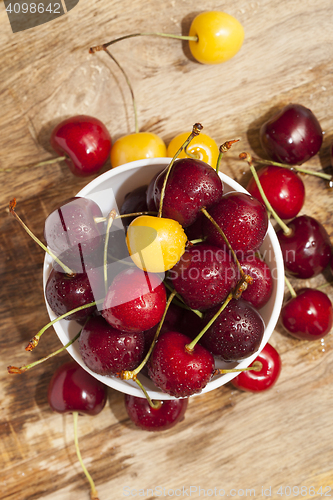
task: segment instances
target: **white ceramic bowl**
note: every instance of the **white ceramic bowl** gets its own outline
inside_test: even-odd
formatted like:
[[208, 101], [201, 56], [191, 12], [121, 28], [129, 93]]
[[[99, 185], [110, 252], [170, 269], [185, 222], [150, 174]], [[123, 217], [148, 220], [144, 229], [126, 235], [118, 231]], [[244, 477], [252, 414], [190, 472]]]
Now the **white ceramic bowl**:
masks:
[[[118, 208], [120, 207], [126, 194], [135, 188], [149, 183], [153, 176], [169, 164], [171, 158], [155, 158], [157, 159], [140, 160], [132, 162], [108, 171], [93, 180], [80, 191], [76, 196], [87, 197], [98, 203], [104, 215], [107, 215], [114, 206], [112, 191]], [[257, 356], [268, 341], [277, 323], [282, 305], [284, 290], [284, 269], [282, 256], [279, 244], [273, 227], [270, 223], [267, 234], [261, 248], [261, 252], [273, 275], [274, 281], [273, 292], [269, 301], [260, 311], [265, 323], [265, 331], [259, 350], [253, 355], [237, 363], [224, 363], [220, 361], [215, 362], [218, 368], [229, 368], [233, 367], [242, 368], [247, 367]], [[115, 377], [101, 376], [90, 371], [83, 362], [79, 352], [78, 343], [76, 342], [67, 349], [71, 356], [85, 369], [98, 379], [107, 385], [121, 392], [141, 397], [143, 393], [136, 383], [132, 381], [124, 381]], [[78, 333], [80, 326], [74, 321], [61, 320], [57, 322], [53, 326], [63, 346]], [[238, 374], [236, 372], [213, 377], [201, 393], [208, 392], [217, 388], [228, 382]], [[148, 379], [140, 374], [140, 379], [149, 393], [152, 399], [174, 399], [170, 396], [162, 392]], [[224, 185], [224, 193], [234, 190], [247, 193], [244, 188], [223, 173], [219, 173]], [[52, 259], [46, 254], [43, 273], [44, 289], [52, 264]], [[49, 315], [51, 320], [57, 318], [46, 303]]]

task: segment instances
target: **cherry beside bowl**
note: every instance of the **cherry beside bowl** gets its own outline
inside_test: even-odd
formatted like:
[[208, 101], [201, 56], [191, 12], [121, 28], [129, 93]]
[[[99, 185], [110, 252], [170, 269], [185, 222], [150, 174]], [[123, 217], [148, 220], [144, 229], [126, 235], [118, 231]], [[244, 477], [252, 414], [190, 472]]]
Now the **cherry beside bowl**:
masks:
[[[154, 175], [166, 167], [170, 163], [170, 158], [153, 158], [155, 159], [140, 160], [129, 163], [108, 171], [88, 183], [77, 195], [91, 199], [99, 205], [104, 215], [108, 214], [112, 208], [120, 207], [126, 194], [139, 186], [148, 184]], [[284, 269], [283, 260], [278, 240], [273, 227], [269, 222], [268, 230], [260, 251], [271, 270], [273, 278], [273, 292], [269, 301], [260, 311], [265, 323], [265, 332], [259, 350], [251, 356], [236, 363], [225, 363], [221, 361], [216, 362], [216, 368], [244, 368], [250, 365], [269, 340], [278, 320], [282, 305], [284, 292]], [[90, 371], [83, 362], [79, 352], [77, 341], [67, 349], [69, 354], [85, 369], [95, 377], [110, 387], [121, 392], [132, 395], [142, 397], [143, 393], [135, 382], [121, 380], [115, 377], [101, 376]], [[79, 332], [80, 325], [73, 321], [61, 320], [54, 324], [54, 328], [63, 346]], [[171, 396], [164, 393], [159, 389], [145, 376], [141, 375], [139, 377], [152, 399], [175, 399]], [[229, 373], [214, 377], [207, 385], [202, 393], [211, 391], [225, 384], [235, 377], [238, 373]], [[231, 178], [220, 172], [220, 176], [224, 185], [224, 193], [231, 191], [247, 192], [244, 188]], [[43, 276], [44, 288], [52, 266], [51, 256], [46, 255], [44, 263]], [[46, 303], [47, 308], [51, 321], [57, 317]]]

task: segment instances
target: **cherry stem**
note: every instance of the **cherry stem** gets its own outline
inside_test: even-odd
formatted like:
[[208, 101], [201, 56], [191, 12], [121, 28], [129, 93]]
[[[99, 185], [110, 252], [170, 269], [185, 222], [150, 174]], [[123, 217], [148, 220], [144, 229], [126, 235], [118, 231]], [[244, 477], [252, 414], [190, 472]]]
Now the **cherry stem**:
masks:
[[259, 371], [261, 370], [263, 366], [261, 362], [257, 361], [255, 361], [251, 366], [243, 368], [237, 369], [218, 369], [214, 370], [213, 375], [214, 376], [221, 374], [231, 373], [235, 372], [252, 371]]
[[331, 282], [327, 282], [315, 288], [318, 290], [320, 290], [333, 285], [333, 281], [329, 281]]
[[163, 184], [161, 192], [161, 196], [159, 210], [157, 215], [158, 217], [162, 217], [163, 202], [167, 183], [167, 181], [173, 165], [175, 161], [179, 155], [187, 146], [191, 141], [194, 137], [199, 135], [203, 127], [200, 123], [199, 123], [194, 124], [194, 125], [191, 133], [182, 146], [181, 146], [172, 159], [168, 167], [165, 175]]
[[10, 201], [9, 206], [9, 211], [20, 224], [31, 238], [47, 253], [61, 266], [65, 273], [69, 275], [69, 276], [73, 276], [75, 274], [69, 267], [62, 263], [56, 255], [37, 238], [17, 214], [15, 211], [16, 201], [15, 197], [14, 199]]
[[[52, 164], [66, 160], [68, 158], [65, 156], [59, 156], [59, 157], [46, 160], [40, 162], [36, 164], [28, 166], [21, 166], [15, 167], [15, 170], [19, 169], [22, 170], [34, 168], [39, 167], [50, 164]], [[3, 172], [10, 172], [14, 169], [10, 168], [1, 168], [0, 171]]]
[[135, 124], [135, 133], [138, 133], [139, 131], [138, 123], [137, 110], [136, 102], [134, 94], [133, 88], [127, 75], [125, 71], [118, 61], [117, 60], [109, 51], [105, 46], [104, 50], [107, 54], [115, 63], [118, 67], [122, 73], [125, 79], [131, 94], [133, 107]]
[[297, 295], [294, 289], [289, 280], [285, 275], [284, 277], [285, 283], [292, 297], [293, 298], [297, 297]]
[[[131, 213], [119, 215], [117, 215], [113, 218], [116, 219], [120, 219], [128, 217], [133, 217], [143, 215], [157, 215], [157, 212], [155, 211], [143, 211], [141, 212]], [[105, 222], [107, 219], [107, 217], [102, 217], [104, 216], [100, 217], [96, 217], [94, 218], [94, 222], [97, 223]]]
[[98, 500], [98, 494], [93, 480], [83, 462], [79, 446], [78, 437], [78, 415], [79, 415], [77, 411], [74, 411], [73, 414], [74, 434], [74, 438], [76, 453], [81, 466], [84, 473], [90, 485], [91, 489], [90, 495], [91, 499], [92, 500]]
[[103, 302], [103, 299], [98, 300], [100, 301], [96, 301], [86, 304], [82, 305], [72, 310], [67, 312], [60, 316], [59, 316], [50, 322], [46, 325], [31, 339], [29, 343], [25, 349], [27, 351], [31, 351], [38, 345], [40, 338], [45, 331], [50, 327], [54, 325], [57, 322], [75, 313], [93, 306]]
[[292, 231], [283, 221], [277, 214], [268, 200], [266, 195], [263, 189], [257, 173], [255, 167], [253, 166], [251, 154], [244, 152], [239, 155], [239, 158], [248, 162], [250, 169], [255, 181], [262, 198], [265, 204], [267, 210], [269, 211], [281, 228], [286, 236], [291, 235]]
[[230, 292], [226, 299], [221, 306], [217, 312], [213, 317], [195, 338], [192, 342], [186, 345], [185, 348], [188, 351], [193, 351], [195, 346], [200, 339], [201, 339], [204, 334], [214, 322], [223, 311], [231, 300], [233, 299], [233, 292]]
[[245, 274], [234, 251], [226, 236], [223, 231], [217, 223], [204, 207], [203, 209], [202, 207], [201, 211], [210, 221], [212, 223], [219, 233], [223, 238], [228, 248], [232, 255], [234, 261], [238, 267], [241, 275], [244, 278]]
[[269, 160], [265, 160], [253, 157], [253, 161], [254, 161], [260, 164], [272, 165], [297, 171], [298, 172], [315, 176], [322, 178], [326, 180], [331, 181], [333, 177], [332, 175], [323, 173], [324, 172], [318, 172], [310, 170], [304, 169], [296, 165], [292, 165], [284, 164], [276, 162]]
[[135, 378], [134, 380], [140, 388], [144, 394], [150, 407], [154, 409], [158, 409], [160, 408], [162, 404], [161, 401], [153, 401], [150, 397], [148, 393], [139, 379]]
[[226, 152], [231, 148], [234, 143], [239, 142], [239, 139], [235, 140], [233, 140], [224, 142], [219, 148], [219, 153], [217, 161], [216, 170], [217, 174], [219, 171], [219, 169], [223, 155]]
[[152, 352], [159, 335], [168, 309], [176, 293], [174, 290], [170, 295], [167, 301], [163, 315], [154, 336], [153, 340], [147, 353], [142, 362], [138, 366], [138, 367], [131, 371], [122, 371], [119, 377], [123, 380], [128, 380], [132, 379], [135, 380], [138, 374], [147, 362]]
[[168, 288], [171, 293], [175, 292], [175, 298], [174, 303], [175, 303], [184, 309], [189, 310], [196, 314], [199, 318], [202, 318], [203, 317], [203, 313], [202, 312], [198, 310], [192, 309], [187, 305], [185, 303], [181, 295], [174, 290], [167, 282], [168, 281], [164, 281], [164, 285]]
[[108, 287], [107, 271], [108, 255], [108, 247], [110, 231], [113, 222], [116, 216], [116, 210], [112, 209], [109, 214], [107, 218], [107, 224], [105, 236], [104, 251], [103, 263], [104, 279], [105, 292], [107, 295]]
[[193, 36], [177, 35], [161, 33], [156, 32], [154, 33], [145, 32], [141, 33], [136, 33], [123, 36], [115, 39], [107, 43], [89, 48], [89, 53], [93, 54], [98, 51], [104, 50], [111, 45], [123, 40], [135, 37], [142, 36], [155, 36], [160, 37], [171, 38], [181, 40], [185, 40], [197, 42], [199, 40], [198, 36]]
[[82, 330], [80, 330], [80, 332], [71, 340], [68, 343], [57, 350], [46, 356], [34, 362], [19, 368], [18, 367], [10, 366], [7, 367], [8, 373], [13, 374], [21, 374], [39, 364], [59, 354], [65, 350], [71, 345], [78, 339], [80, 335]]

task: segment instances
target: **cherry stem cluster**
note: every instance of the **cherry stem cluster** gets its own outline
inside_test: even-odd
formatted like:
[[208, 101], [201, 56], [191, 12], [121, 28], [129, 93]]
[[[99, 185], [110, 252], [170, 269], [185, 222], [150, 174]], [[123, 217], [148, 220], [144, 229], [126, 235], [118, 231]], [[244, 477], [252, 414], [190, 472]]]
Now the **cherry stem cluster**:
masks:
[[8, 373], [13, 374], [21, 374], [39, 364], [59, 354], [65, 350], [71, 345], [78, 339], [80, 335], [82, 330], [80, 330], [78, 334], [66, 344], [57, 350], [42, 358], [36, 361], [26, 365], [19, 367], [20, 368], [13, 366], [8, 366], [7, 369]]
[[239, 155], [239, 158], [248, 162], [250, 169], [255, 181], [262, 198], [268, 211], [269, 211], [281, 228], [286, 236], [291, 235], [292, 231], [283, 221], [278, 215], [270, 203], [263, 189], [257, 173], [255, 167], [253, 166], [251, 154], [244, 152]]
[[163, 203], [166, 187], [168, 178], [170, 174], [172, 168], [175, 161], [179, 155], [187, 146], [191, 141], [194, 137], [199, 135], [203, 127], [200, 123], [196, 123], [193, 127], [191, 134], [189, 136], [173, 157], [169, 165], [168, 165], [164, 179], [162, 188], [161, 193], [160, 205], [159, 206], [158, 217], [162, 217]]
[[76, 452], [79, 462], [86, 477], [90, 485], [91, 489], [90, 495], [91, 499], [92, 500], [98, 500], [98, 495], [94, 482], [85, 465], [84, 464], [81, 454], [79, 446], [78, 435], [78, 412], [74, 410], [73, 414], [74, 436], [74, 440]]

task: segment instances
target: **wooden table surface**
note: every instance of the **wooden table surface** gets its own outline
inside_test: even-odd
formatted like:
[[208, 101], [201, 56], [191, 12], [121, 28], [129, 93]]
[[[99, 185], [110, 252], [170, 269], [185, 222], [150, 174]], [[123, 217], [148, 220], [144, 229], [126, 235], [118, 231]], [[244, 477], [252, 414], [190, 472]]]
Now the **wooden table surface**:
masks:
[[[69, 355], [64, 353], [22, 375], [7, 375], [8, 364], [20, 366], [37, 359], [58, 348], [60, 344], [53, 329], [46, 333], [35, 352], [27, 353], [24, 348], [28, 341], [48, 320], [42, 289], [43, 253], [8, 213], [8, 201], [17, 197], [17, 211], [35, 234], [42, 238], [44, 219], [57, 203], [77, 193], [89, 180], [75, 178], [63, 163], [27, 170], [18, 168], [49, 158], [52, 154], [48, 141], [53, 126], [66, 117], [77, 114], [93, 114], [105, 123], [114, 139], [133, 131], [134, 125], [130, 94], [120, 71], [104, 53], [89, 55], [89, 47], [119, 36], [140, 31], [155, 31], [186, 34], [195, 14], [204, 10], [223, 10], [237, 17], [245, 29], [245, 42], [237, 57], [222, 65], [204, 66], [192, 60], [186, 44], [175, 40], [138, 38], [119, 43], [113, 50], [132, 82], [137, 101], [140, 130], [156, 132], [168, 143], [175, 134], [190, 129], [196, 121], [219, 143], [239, 137], [242, 141], [224, 158], [223, 171], [243, 184], [247, 177], [247, 166], [236, 158], [244, 150], [261, 154], [258, 136], [259, 127], [275, 110], [290, 102], [304, 104], [315, 113], [325, 133], [322, 151], [307, 166], [319, 170], [330, 167], [329, 147], [333, 137], [333, 37], [332, 32], [333, 4], [331, 0], [236, 0], [195, 2], [187, 0], [80, 0], [79, 4], [65, 16], [41, 26], [13, 34], [2, 1], [0, 5], [0, 156], [1, 168], [12, 168], [11, 172], [0, 172], [1, 242], [0, 272], [1, 348], [0, 497], [7, 500], [56, 500], [89, 499], [89, 487], [77, 461], [73, 441], [72, 417], [52, 413], [47, 402], [47, 386], [53, 372]], [[290, 338], [277, 326], [270, 340], [282, 356], [283, 368], [278, 384], [270, 391], [256, 395], [236, 391], [229, 385], [190, 400], [185, 420], [173, 429], [162, 433], [148, 433], [134, 428], [125, 412], [122, 394], [110, 390], [108, 404], [100, 416], [79, 418], [80, 445], [84, 459], [97, 484], [100, 500], [119, 500], [126, 497], [155, 498], [177, 496], [197, 498], [229, 496], [242, 497], [322, 499], [333, 495], [333, 406], [332, 391], [333, 369], [333, 334], [323, 340], [310, 343]], [[325, 226], [333, 241], [332, 194], [318, 177], [305, 177], [306, 199], [302, 212], [314, 216]], [[328, 271], [305, 285], [317, 285], [333, 279]], [[332, 288], [325, 289], [333, 299]]]

